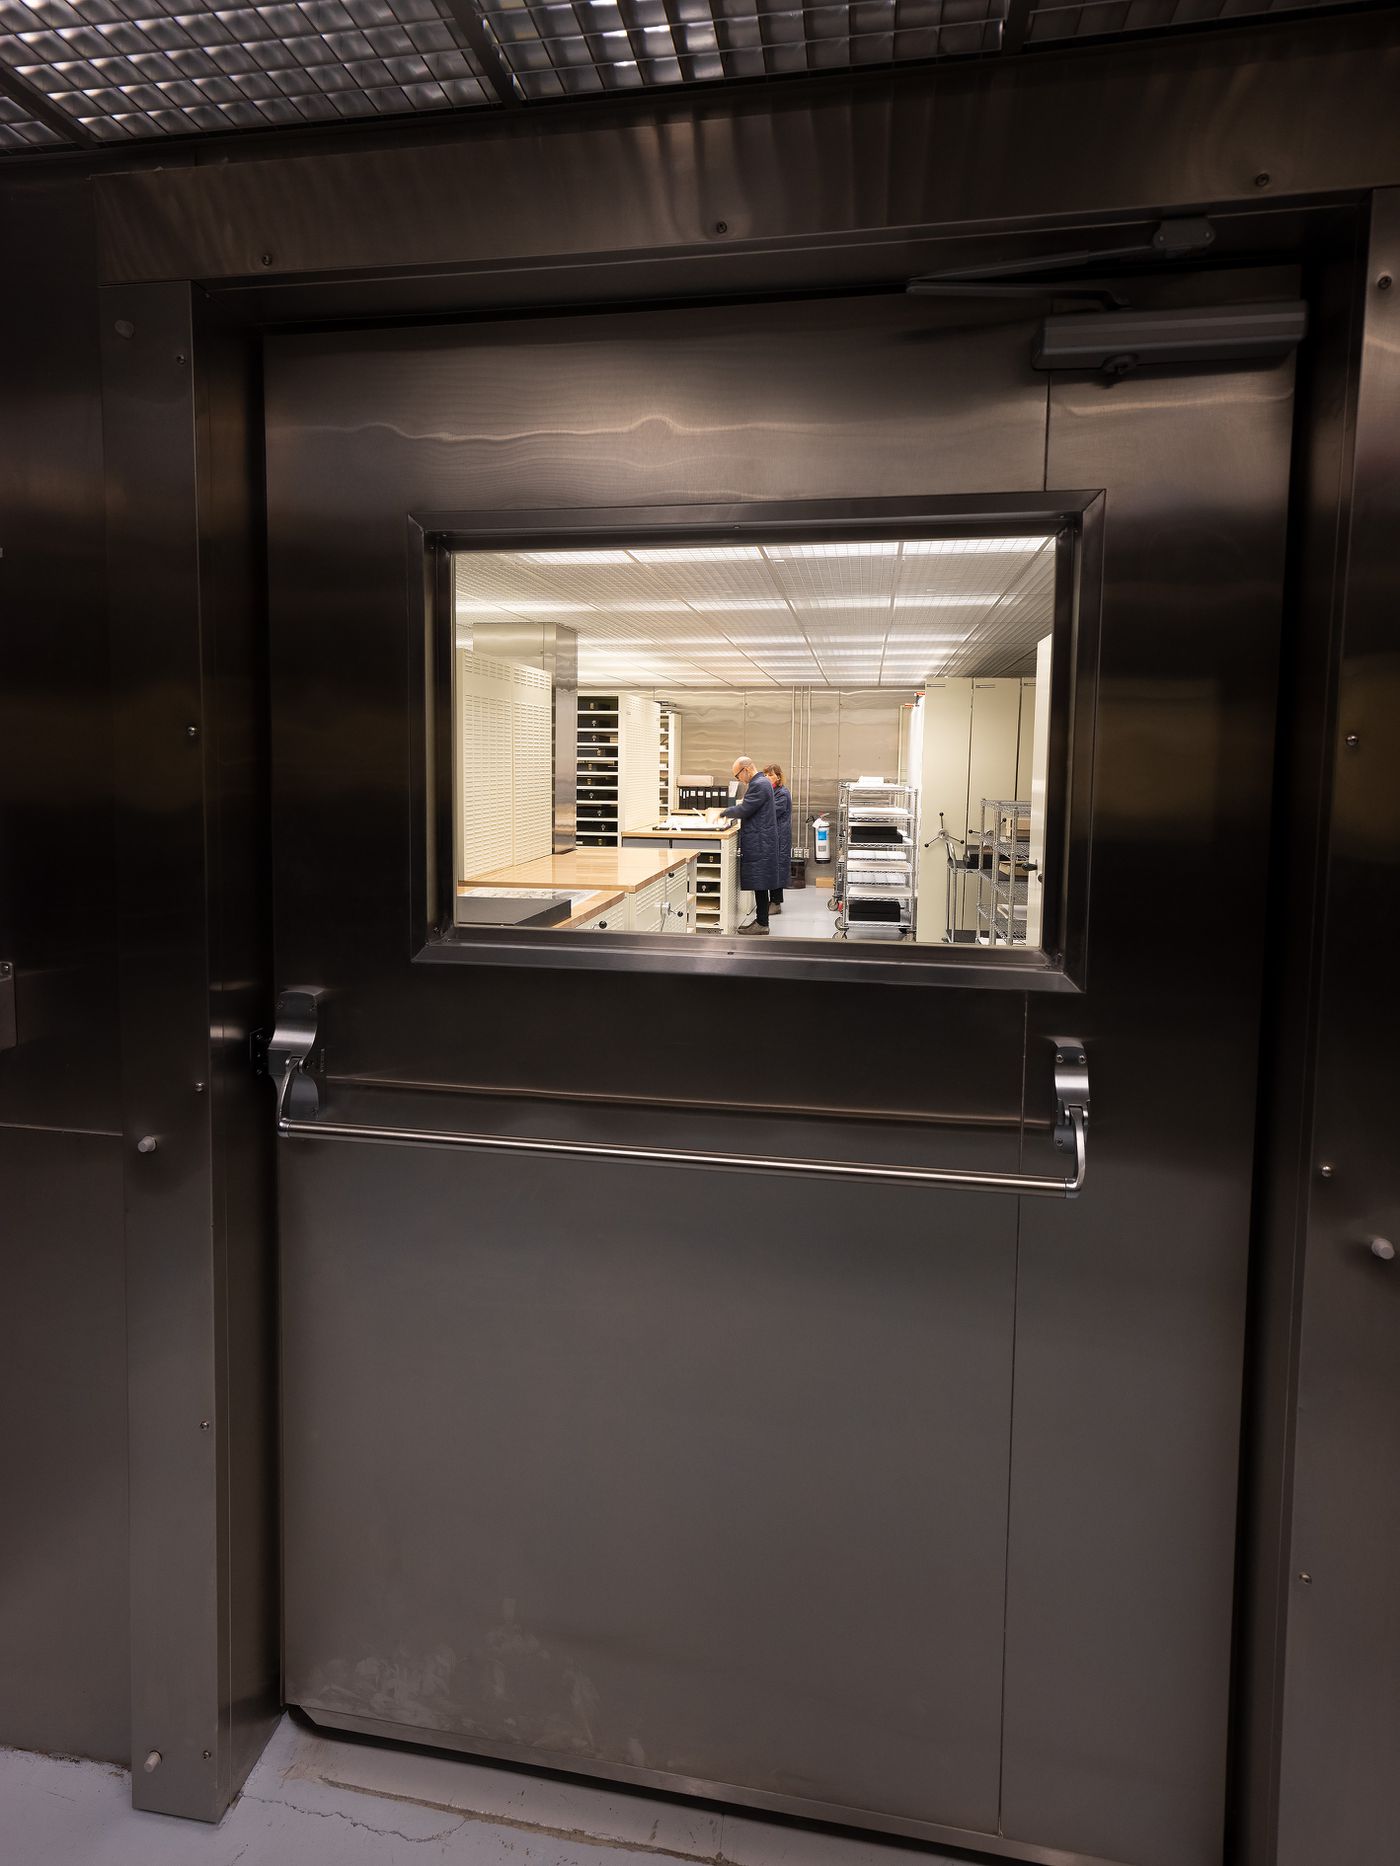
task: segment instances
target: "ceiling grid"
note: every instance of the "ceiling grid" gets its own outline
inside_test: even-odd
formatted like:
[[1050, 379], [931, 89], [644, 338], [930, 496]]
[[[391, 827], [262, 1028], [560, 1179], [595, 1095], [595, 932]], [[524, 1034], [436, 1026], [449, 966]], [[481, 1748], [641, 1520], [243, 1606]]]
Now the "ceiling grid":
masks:
[[460, 646], [494, 629], [518, 634], [519, 624], [561, 624], [577, 631], [580, 678], [592, 685], [910, 687], [929, 677], [1017, 673], [1054, 621], [1054, 541], [1044, 536], [621, 549], [457, 553], [455, 561], [456, 619]]
[[0, 0], [0, 151], [37, 151], [74, 143], [119, 143], [234, 130], [268, 129], [530, 105], [552, 99], [988, 55], [1088, 38], [1119, 37], [1329, 9], [1349, 0], [279, 0], [274, 4], [213, 5], [212, 0]]

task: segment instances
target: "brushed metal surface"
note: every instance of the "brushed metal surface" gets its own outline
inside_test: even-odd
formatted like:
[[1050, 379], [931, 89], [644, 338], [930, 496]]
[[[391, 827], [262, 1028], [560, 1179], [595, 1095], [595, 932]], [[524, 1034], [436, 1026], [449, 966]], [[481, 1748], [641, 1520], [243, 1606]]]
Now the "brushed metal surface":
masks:
[[1272, 199], [1400, 182], [1400, 128], [1392, 102], [1400, 85], [1400, 27], [1391, 13], [1275, 25], [1261, 33], [1126, 45], [1055, 57], [966, 63], [825, 84], [710, 96], [650, 97], [631, 107], [555, 111], [519, 122], [479, 117], [411, 147], [297, 155], [290, 187], [287, 164], [229, 149], [231, 160], [204, 164], [162, 149], [159, 166], [97, 178], [104, 278], [113, 282], [179, 277], [250, 278], [362, 268], [525, 267], [591, 256], [682, 250], [716, 256], [716, 272], [749, 243], [818, 241], [837, 248], [933, 225], [1174, 209], [1256, 197], [1262, 172]]
[[[477, 1159], [350, 1145], [283, 1156], [287, 1673], [292, 1701], [567, 1762], [650, 1766], [670, 1775], [995, 1832], [1014, 1206], [963, 1221], [959, 1193], [915, 1215], [901, 1190], [875, 1208], [722, 1173]], [[1029, 368], [1027, 323], [922, 317], [900, 298], [277, 340], [268, 347], [270, 513], [278, 984], [322, 986], [327, 1067], [333, 1075], [523, 1091], [488, 1115], [510, 1133], [709, 1151], [755, 1144], [733, 1102], [787, 1104], [761, 1123], [765, 1151], [1006, 1171], [1018, 1165], [1025, 1017], [1019, 993], [914, 994], [714, 976], [479, 970], [411, 965], [403, 513], [410, 510], [870, 494], [924, 485], [1039, 487], [1045, 394]], [[450, 1435], [453, 1479], [421, 1497], [424, 1419]], [[412, 1097], [411, 1125], [482, 1126], [442, 1094]], [[873, 1344], [915, 1317], [938, 1351], [885, 1358]], [[365, 1381], [357, 1331], [377, 1313], [384, 1385]], [[875, 1065], [841, 1066], [888, 1017]], [[398, 1366], [405, 1330], [419, 1334], [421, 1381]], [[859, 1129], [809, 1111], [865, 1108]], [[398, 1125], [383, 1085], [370, 1118]], [[403, 1536], [407, 1482], [422, 1531]]]
[[0, 1492], [4, 1497], [5, 1530], [0, 1537], [0, 1744], [124, 1763], [128, 1755], [125, 1364], [120, 1142], [117, 1138], [0, 1126], [5, 1292], [0, 1307], [0, 1400], [9, 1426], [0, 1438]]
[[995, 1829], [1015, 1207], [897, 1192], [881, 1200], [876, 1237], [868, 1200], [852, 1192], [635, 1168], [621, 1198], [616, 1168], [538, 1160], [528, 1170], [531, 1222], [521, 1225], [524, 1175], [506, 1160], [350, 1147], [301, 1151], [283, 1170], [287, 1694], [310, 1710], [376, 1718], [429, 1742], [439, 1734], [568, 1769], [596, 1762], [827, 1802]]
[[[1095, 1197], [1082, 1225], [1029, 1205], [1022, 1207], [1008, 1593], [1003, 1831], [1065, 1848], [1159, 1866], [1218, 1866], [1223, 1850], [1241, 1392], [1277, 667], [1280, 639], [1294, 367], [1288, 362], [1212, 373], [1146, 372], [1120, 392], [1100, 379], [1062, 380], [1052, 393], [1047, 472], [1106, 486], [1104, 609], [1094, 767], [1093, 866], [1083, 1024], [1095, 1063]], [[1031, 1037], [1050, 1030], [1056, 1013], [1032, 996], [1027, 1013]], [[1268, 279], [1240, 279], [1241, 296], [1268, 295]], [[1166, 1148], [1162, 1137], [1181, 1118], [1189, 1123]]]
[[[902, 296], [540, 320], [449, 329], [276, 338], [268, 344], [269, 559], [274, 685], [274, 831], [284, 852], [277, 879], [278, 982], [284, 989], [312, 983], [334, 993], [338, 1071], [606, 1092], [629, 1088], [636, 1062], [629, 1042], [520, 1046], [521, 1001], [445, 967], [410, 966], [408, 667], [404, 615], [405, 513], [420, 510], [632, 505], [893, 493], [897, 489], [1039, 489], [1043, 468], [1044, 382], [1029, 368], [1029, 323], [1019, 306], [974, 325], [963, 309], [920, 306]], [[756, 993], [730, 979], [695, 981], [716, 1039], [687, 1061], [696, 1098], [731, 1099], [735, 1057], [745, 1057]], [[641, 1018], [667, 1020], [670, 984], [637, 973], [590, 981], [588, 1004], [610, 1036]], [[779, 1100], [811, 1102], [820, 1079], [798, 1045], [776, 1045], [754, 1062], [755, 1087]], [[940, 1096], [910, 1049], [890, 1061], [883, 1106], [919, 1109]], [[529, 1016], [556, 1028], [578, 988], [540, 977], [528, 987]], [[833, 984], [825, 1006], [835, 1043], [868, 1017], [859, 994]], [[980, 1069], [966, 1103], [980, 1105]]]
[[[1022, 1212], [1005, 1733], [950, 1779], [926, 1744], [916, 1777], [868, 1744], [874, 1703], [910, 1705], [857, 1586], [872, 1556], [829, 1416], [812, 1439], [790, 1439], [767, 1398], [769, 1374], [706, 1332], [725, 1379], [756, 1408], [761, 1480], [718, 1492], [750, 1566], [776, 1536], [767, 1505], [814, 1485], [846, 1501], [827, 1518], [823, 1557], [843, 1608], [798, 1570], [787, 1621], [764, 1609], [735, 1623], [749, 1700], [780, 1721], [732, 1727], [735, 1677], [699, 1671], [688, 1643], [744, 1582], [691, 1536], [634, 1531], [637, 1471], [654, 1472], [653, 1512], [686, 1524], [698, 1498], [678, 1472], [723, 1467], [703, 1405], [668, 1382], [672, 1360], [699, 1369], [694, 1254], [711, 1253], [729, 1313], [746, 1314], [745, 1266], [759, 1253], [759, 1313], [790, 1366], [782, 1300], [826, 1330], [846, 1307], [897, 1335], [899, 1308], [944, 1303], [999, 1363], [1011, 1352], [999, 1287], [981, 1281], [1012, 1238], [951, 1206], [923, 1219], [925, 1292], [903, 1285], [901, 1193], [866, 1202], [864, 1251], [846, 1256], [847, 1204], [739, 1193], [696, 1171], [617, 1200], [615, 1172], [478, 1164], [372, 1148], [282, 1161], [289, 1695], [316, 1711], [611, 1769], [634, 1767], [937, 1836], [980, 1826], [1012, 1855], [1081, 1854], [1165, 1866], [1220, 1860], [1259, 945], [1178, 952], [1171, 914], [1143, 916], [1159, 875], [1186, 888], [1196, 860], [1246, 840], [1241, 896], [1262, 905], [1292, 376], [1279, 368], [1055, 386], [1049, 483], [1106, 487], [1116, 611], [1097, 746], [1079, 743], [1100, 809], [1086, 1007], [1113, 1060], [1109, 1185], [1048, 1225]], [[907, 492], [933, 470], [959, 491], [1038, 484], [1046, 471], [1043, 399], [1026, 397], [1024, 350], [959, 307], [960, 337], [899, 341], [908, 311], [877, 299], [274, 341], [269, 352], [269, 458], [279, 985], [322, 987], [331, 1073], [377, 1082], [373, 1121], [396, 1083], [518, 1091], [497, 1112], [510, 1131], [694, 1147], [753, 1142], [726, 1100], [777, 1102], [768, 1151], [823, 1147], [822, 1104], [939, 1118], [864, 1124], [861, 1157], [962, 1163], [974, 1139], [992, 1168], [1017, 1151], [1026, 1007], [1021, 995], [698, 977], [439, 972], [410, 964], [403, 635], [403, 511], [525, 505], [689, 500]], [[939, 1657], [916, 1716], [940, 1729], [965, 1678], [1001, 1658], [975, 1603], [1004, 1560], [991, 1514], [969, 1501], [936, 1600], [890, 1582], [908, 1645]], [[852, 1348], [851, 1382], [881, 1395], [877, 1443], [910, 1424], [903, 1455], [944, 1489], [1011, 1458], [1002, 1391], [981, 1385], [959, 1414], [897, 1402], [893, 1386], [927, 1370], [880, 1368]], [[840, 1655], [841, 1691], [792, 1705], [783, 1688], [816, 1609], [866, 1643]], [[433, 1531], [404, 1538], [404, 1481], [429, 1418], [470, 1477], [433, 1494]], [[367, 1398], [357, 1336], [371, 1312], [429, 1343], [410, 1369], [393, 1347]], [[583, 1502], [584, 1557], [551, 1514], [567, 1466], [607, 1494], [605, 1513]], [[627, 1643], [617, 1575], [686, 1607]], [[887, 1547], [926, 1541], [928, 1494], [918, 1483], [888, 1505]], [[1173, 1129], [1198, 1067], [1179, 1034], [1207, 1052], [1206, 1119], [1182, 1150]], [[451, 1092], [406, 1101], [404, 1120], [461, 1126]], [[963, 399], [986, 412], [974, 442], [929, 452], [916, 437], [961, 433]], [[365, 1562], [343, 1559], [368, 1507], [375, 1523]], [[541, 1372], [531, 1384], [506, 1372], [503, 1340]], [[1231, 288], [1255, 296], [1278, 277], [1246, 273]], [[1027, 1114], [1048, 1119], [1044, 1084], [1029, 1084]], [[955, 1636], [946, 1616], [963, 1592], [973, 1609]], [[888, 1284], [876, 1259], [889, 1238], [900, 1253]], [[483, 1538], [479, 1496], [501, 1502]], [[962, 357], [956, 390], [938, 364]], [[648, 1398], [624, 1409], [629, 1376]]]
[[142, 1808], [216, 1820], [254, 1759], [275, 1708], [275, 1523], [272, 1505], [272, 1212], [266, 1127], [258, 1121], [248, 1048], [251, 1003], [266, 989], [266, 882], [257, 865], [266, 838], [256, 650], [245, 515], [254, 490], [251, 386], [241, 359], [198, 323], [190, 287], [170, 284], [102, 293], [110, 603], [121, 802], [119, 817], [130, 1485], [132, 1757], [160, 1753], [157, 1769], [132, 1769], [132, 1799]]
[[[1356, 207], [1331, 213], [1304, 265], [1312, 334], [1298, 356], [1298, 425], [1290, 548], [1292, 559], [1280, 701], [1275, 822], [1272, 846], [1264, 1028], [1261, 1062], [1259, 1170], [1252, 1262], [1247, 1376], [1233, 1802], [1229, 1845], [1243, 1866], [1275, 1866], [1286, 1612], [1293, 1589], [1289, 1527], [1297, 1390], [1297, 1356], [1306, 1224], [1316, 1167], [1310, 1130], [1315, 1092], [1316, 1006], [1331, 789], [1335, 670], [1339, 658], [1352, 487], [1356, 389], [1364, 298], [1365, 210]], [[1319, 1780], [1304, 1757], [1305, 1780]]]
[[7, 251], [26, 254], [25, 290], [0, 293], [0, 398], [5, 408], [6, 443], [0, 450], [0, 510], [6, 515], [0, 575], [4, 616], [4, 667], [0, 682], [0, 955], [14, 963], [25, 1040], [0, 1067], [0, 1122], [113, 1133], [119, 1124], [116, 944], [113, 914], [111, 723], [105, 623], [100, 382], [96, 338], [93, 210], [85, 190], [33, 184], [0, 192], [0, 237]]
[[1400, 1536], [1400, 1359], [1400, 1284], [1393, 1264], [1371, 1255], [1371, 1236], [1394, 1236], [1400, 1205], [1394, 1134], [1394, 1062], [1400, 1034], [1394, 1000], [1382, 985], [1380, 957], [1400, 909], [1400, 753], [1389, 724], [1400, 685], [1400, 637], [1396, 617], [1397, 448], [1394, 411], [1400, 380], [1400, 310], [1380, 281], [1400, 276], [1400, 195], [1392, 190], [1375, 197], [1367, 256], [1343, 643], [1336, 710], [1312, 1164], [1300, 1333], [1277, 1857], [1280, 1866], [1301, 1866], [1324, 1857], [1340, 1866], [1362, 1866], [1393, 1851], [1400, 1828], [1400, 1793], [1390, 1761], [1400, 1697], [1400, 1615], [1392, 1555]]
[[0, 1743], [115, 1761], [127, 1757], [125, 1361], [123, 1320], [116, 939], [110, 904], [113, 884], [111, 739], [103, 588], [104, 550], [93, 215], [87, 189], [44, 184], [0, 188], [0, 245], [23, 258], [23, 289], [13, 278], [0, 293], [0, 392], [5, 440], [0, 450], [0, 640], [0, 954], [12, 964], [17, 1043], [0, 1054], [0, 1251], [0, 1415], [9, 1423], [0, 1456]]

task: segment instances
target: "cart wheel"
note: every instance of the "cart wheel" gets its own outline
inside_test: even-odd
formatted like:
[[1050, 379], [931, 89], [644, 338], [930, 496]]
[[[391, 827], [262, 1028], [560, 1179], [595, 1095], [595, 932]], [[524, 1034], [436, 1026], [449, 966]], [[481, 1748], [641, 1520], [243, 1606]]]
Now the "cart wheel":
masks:
[[839, 911], [839, 903], [834, 894], [828, 900], [827, 904], [830, 911], [834, 913]]

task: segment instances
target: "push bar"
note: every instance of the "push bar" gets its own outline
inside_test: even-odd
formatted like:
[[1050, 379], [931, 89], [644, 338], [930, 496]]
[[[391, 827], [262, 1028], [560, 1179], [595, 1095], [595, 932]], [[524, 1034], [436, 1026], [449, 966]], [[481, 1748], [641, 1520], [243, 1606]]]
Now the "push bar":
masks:
[[276, 1025], [267, 1050], [267, 1069], [277, 1088], [277, 1131], [280, 1138], [342, 1140], [385, 1145], [440, 1147], [537, 1156], [566, 1156], [879, 1184], [909, 1184], [1067, 1199], [1076, 1197], [1085, 1184], [1089, 1085], [1084, 1045], [1075, 1038], [1054, 1038], [1056, 1108], [1055, 1145], [1074, 1154], [1074, 1170], [1071, 1176], [1021, 1174], [763, 1156], [573, 1140], [497, 1135], [342, 1122], [319, 1118], [320, 1087], [309, 1065], [318, 1035], [317, 1000], [313, 993], [294, 991], [279, 997]]

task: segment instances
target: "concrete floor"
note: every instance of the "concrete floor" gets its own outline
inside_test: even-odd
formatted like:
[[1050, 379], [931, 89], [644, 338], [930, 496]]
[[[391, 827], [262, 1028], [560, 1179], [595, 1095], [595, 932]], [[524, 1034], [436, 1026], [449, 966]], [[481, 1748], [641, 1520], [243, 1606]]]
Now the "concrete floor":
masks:
[[638, 1866], [648, 1858], [707, 1866], [930, 1866], [952, 1861], [946, 1854], [733, 1813], [713, 1807], [324, 1734], [297, 1719], [285, 1718], [239, 1797], [218, 1828], [133, 1812], [124, 1770], [0, 1749], [0, 1860], [7, 1866], [410, 1866]]

